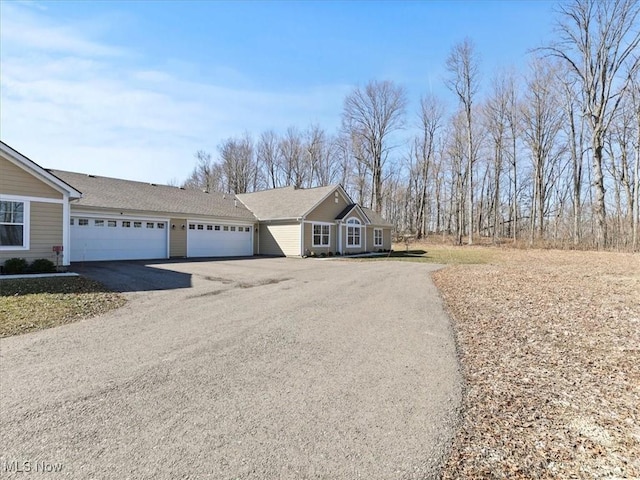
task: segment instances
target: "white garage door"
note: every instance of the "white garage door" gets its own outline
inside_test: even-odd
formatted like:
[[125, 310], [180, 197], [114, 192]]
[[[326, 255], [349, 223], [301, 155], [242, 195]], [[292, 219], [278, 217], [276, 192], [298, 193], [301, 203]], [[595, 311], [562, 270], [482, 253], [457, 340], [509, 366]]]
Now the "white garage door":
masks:
[[78, 217], [73, 216], [71, 220], [71, 262], [86, 261], [152, 259], [167, 258], [167, 222], [136, 219], [110, 219]]
[[231, 225], [217, 224], [195, 223], [190, 222], [187, 235], [187, 257], [215, 257], [238, 256], [253, 256], [252, 225]]

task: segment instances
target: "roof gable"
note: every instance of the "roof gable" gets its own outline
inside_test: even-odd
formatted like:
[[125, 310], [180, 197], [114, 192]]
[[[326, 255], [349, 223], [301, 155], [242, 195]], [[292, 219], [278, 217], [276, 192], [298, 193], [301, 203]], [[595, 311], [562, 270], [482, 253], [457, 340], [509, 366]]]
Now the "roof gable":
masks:
[[349, 205], [341, 212], [336, 216], [335, 220], [342, 220], [352, 216], [355, 211], [357, 216], [361, 218], [366, 224], [371, 223], [368, 217], [364, 211], [362, 207], [354, 203]]
[[5, 143], [0, 140], [0, 151], [7, 160], [38, 179], [55, 190], [59, 192], [67, 195], [71, 198], [79, 198], [83, 195], [81, 192], [63, 180], [59, 178], [33, 161]]
[[343, 190], [340, 185], [329, 185], [329, 186], [309, 188], [296, 188], [292, 186], [237, 195], [238, 199], [250, 210], [254, 213], [259, 220], [295, 220], [303, 218], [312, 211], [337, 189]]

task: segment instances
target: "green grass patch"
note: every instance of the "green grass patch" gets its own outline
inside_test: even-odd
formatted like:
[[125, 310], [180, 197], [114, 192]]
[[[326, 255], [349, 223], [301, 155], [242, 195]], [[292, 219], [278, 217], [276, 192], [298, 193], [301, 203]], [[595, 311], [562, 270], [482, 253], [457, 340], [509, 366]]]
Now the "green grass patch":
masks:
[[101, 314], [113, 309], [121, 307], [126, 301], [122, 295], [111, 291], [101, 284], [83, 277], [59, 277], [55, 278], [44, 278], [0, 280], [0, 338], [56, 326]]
[[410, 248], [407, 250], [403, 245], [399, 245], [394, 251], [387, 255], [358, 259], [364, 261], [400, 261], [419, 262], [441, 264], [483, 264], [492, 262], [496, 257], [498, 253], [495, 249], [484, 247], [430, 245], [418, 248]]

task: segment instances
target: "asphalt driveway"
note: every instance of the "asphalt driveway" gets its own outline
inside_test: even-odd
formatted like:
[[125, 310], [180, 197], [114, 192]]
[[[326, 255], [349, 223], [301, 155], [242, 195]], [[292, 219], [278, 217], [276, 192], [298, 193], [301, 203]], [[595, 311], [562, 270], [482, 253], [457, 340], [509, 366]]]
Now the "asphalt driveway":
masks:
[[0, 341], [0, 477], [24, 477], [8, 470], [62, 467], [59, 473], [38, 473], [38, 478], [181, 479], [353, 479], [432, 478], [452, 433], [461, 396], [460, 377], [449, 323], [428, 273], [436, 267], [418, 263], [325, 261], [275, 258], [228, 261], [86, 264], [78, 269], [122, 291], [131, 299], [125, 307], [100, 317]]

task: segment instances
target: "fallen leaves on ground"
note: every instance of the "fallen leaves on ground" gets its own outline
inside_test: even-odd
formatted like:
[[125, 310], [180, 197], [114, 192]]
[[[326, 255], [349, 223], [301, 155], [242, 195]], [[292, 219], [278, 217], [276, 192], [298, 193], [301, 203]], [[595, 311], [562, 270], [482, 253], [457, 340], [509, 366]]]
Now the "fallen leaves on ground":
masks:
[[496, 264], [453, 266], [435, 273], [434, 277], [453, 320], [466, 385], [459, 431], [442, 474], [445, 479], [472, 478], [555, 478], [640, 478], [640, 256], [632, 254], [554, 251], [513, 251], [502, 251]]
[[56, 277], [52, 278], [44, 278], [0, 280], [0, 338], [68, 323], [101, 314], [123, 305], [126, 301], [122, 295], [110, 291], [101, 284], [83, 277]]

